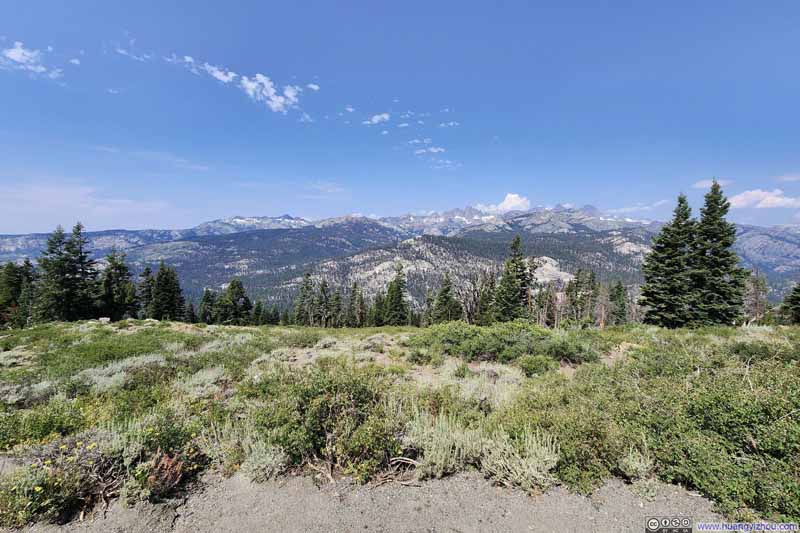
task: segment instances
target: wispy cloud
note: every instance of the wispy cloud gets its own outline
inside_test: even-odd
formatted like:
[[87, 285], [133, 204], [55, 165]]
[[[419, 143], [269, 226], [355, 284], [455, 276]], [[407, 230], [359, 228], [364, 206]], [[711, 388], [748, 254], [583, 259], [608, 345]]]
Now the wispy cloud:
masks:
[[344, 109], [349, 113], [351, 113], [355, 111], [355, 108], [351, 105], [346, 105]]
[[[711, 187], [714, 180], [710, 179], [705, 180], [701, 180], [696, 182], [692, 184], [692, 188], [697, 189], [707, 189]], [[733, 180], [721, 179], [716, 180], [720, 186], [725, 186], [733, 184]]]
[[115, 52], [120, 55], [131, 59], [138, 62], [146, 62], [152, 59], [152, 55], [144, 53], [137, 54], [131, 50], [120, 47], [122, 46], [118, 46], [114, 48]]
[[81, 65], [81, 63], [80, 59], [76, 58], [73, 58], [69, 60], [70, 65], [71, 64], [77, 66]]
[[33, 76], [40, 76], [55, 79], [61, 78], [63, 74], [63, 70], [59, 68], [51, 68], [45, 65], [43, 61], [43, 52], [36, 49], [26, 48], [23, 42], [16, 40], [10, 48], [6, 48], [0, 51], [0, 69], [5, 70], [14, 70], [26, 72]]
[[439, 127], [442, 128], [456, 127], [460, 125], [460, 123], [456, 121], [450, 121], [448, 122], [443, 122], [439, 124]]
[[506, 213], [512, 211], [527, 211], [530, 207], [530, 202], [528, 198], [516, 193], [507, 193], [504, 199], [498, 204], [476, 204], [475, 208], [486, 213], [497, 214]]
[[[238, 79], [236, 86], [244, 92], [252, 101], [265, 104], [268, 109], [276, 113], [286, 114], [291, 110], [301, 110], [299, 104], [302, 87], [290, 84], [280, 87], [267, 75], [258, 72], [252, 76], [240, 75], [233, 71], [223, 67], [200, 61], [189, 55], [180, 56], [173, 54], [162, 59], [168, 63], [180, 65], [197, 75], [206, 74], [224, 84], [230, 84]], [[310, 82], [305, 88], [317, 92], [321, 86]], [[302, 113], [300, 122], [313, 122], [312, 118], [306, 113]]]
[[404, 128], [409, 127], [409, 124], [407, 123], [401, 123], [396, 126], [398, 128]]
[[252, 79], [243, 75], [240, 81], [240, 86], [251, 99], [256, 102], [263, 102], [271, 111], [286, 114], [291, 108], [296, 108], [299, 102], [299, 95], [301, 91], [299, 87], [292, 85], [286, 85], [281, 92], [275, 86], [272, 80], [268, 77], [258, 72]]
[[731, 207], [736, 208], [755, 208], [759, 209], [778, 208], [800, 208], [800, 198], [786, 196], [783, 190], [779, 189], [767, 190], [755, 189], [742, 192], [730, 198]]
[[443, 153], [447, 150], [445, 148], [434, 146], [430, 146], [432, 147], [418, 149], [413, 152], [417, 155], [422, 155], [427, 153], [434, 154]]
[[300, 198], [316, 200], [329, 199], [347, 192], [342, 186], [334, 182], [328, 181], [314, 181], [305, 185], [303, 193], [299, 195]]
[[800, 174], [787, 174], [776, 177], [777, 181], [786, 182], [799, 182], [800, 180]]
[[433, 143], [431, 138], [426, 138], [418, 139], [420, 138], [416, 138], [409, 141], [408, 140], [408, 144], [413, 145], [425, 144], [429, 144]]
[[384, 113], [376, 114], [372, 116], [368, 119], [362, 122], [362, 124], [367, 125], [373, 125], [390, 121], [390, 114], [385, 112]]
[[118, 154], [126, 158], [149, 162], [167, 166], [182, 170], [204, 172], [210, 170], [209, 166], [192, 161], [168, 151], [158, 150], [126, 150], [115, 146], [105, 145], [96, 145], [91, 148], [97, 151], [112, 154]]
[[637, 204], [630, 206], [622, 207], [608, 210], [609, 213], [616, 214], [624, 214], [631, 213], [648, 212], [669, 204], [669, 200], [660, 200], [650, 204]]
[[208, 63], [204, 63], [201, 68], [210, 75], [214, 78], [223, 83], [229, 83], [235, 80], [237, 76], [236, 72], [231, 71], [212, 65]]

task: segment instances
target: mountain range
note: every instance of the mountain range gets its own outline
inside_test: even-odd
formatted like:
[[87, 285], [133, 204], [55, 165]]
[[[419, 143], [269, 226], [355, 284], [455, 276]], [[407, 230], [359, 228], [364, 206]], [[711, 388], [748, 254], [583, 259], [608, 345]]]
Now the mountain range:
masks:
[[[458, 291], [471, 290], [481, 272], [500, 268], [508, 246], [515, 235], [520, 235], [527, 253], [539, 258], [538, 279], [567, 281], [578, 268], [592, 268], [604, 280], [621, 279], [631, 286], [641, 283], [641, 264], [661, 223], [622, 218], [604, 213], [591, 206], [561, 206], [495, 214], [471, 207], [446, 211], [378, 218], [353, 215], [316, 221], [285, 215], [274, 217], [234, 217], [206, 222], [192, 228], [180, 230], [109, 230], [85, 233], [98, 260], [114, 248], [125, 252], [136, 272], [163, 260], [176, 268], [189, 295], [195, 299], [205, 288], [222, 288], [232, 277], [240, 277], [253, 296], [280, 304], [290, 300], [305, 272], [338, 286], [358, 282], [370, 295], [387, 284], [397, 263], [402, 264], [408, 276], [409, 294], [418, 305], [448, 272]], [[760, 227], [739, 224], [736, 249], [746, 267], [759, 270], [767, 277], [773, 298], [778, 299], [800, 276], [800, 226]], [[24, 257], [36, 258], [44, 247], [48, 234], [0, 235], [0, 261], [21, 261]]]

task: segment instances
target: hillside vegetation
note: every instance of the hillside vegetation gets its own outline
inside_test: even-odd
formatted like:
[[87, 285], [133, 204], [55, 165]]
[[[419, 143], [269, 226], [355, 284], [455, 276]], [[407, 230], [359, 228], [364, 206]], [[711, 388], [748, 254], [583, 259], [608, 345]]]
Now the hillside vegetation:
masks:
[[149, 320], [125, 320], [109, 324], [96, 321], [54, 323], [0, 333], [0, 389], [4, 411], [0, 417], [0, 443], [7, 472], [0, 482], [0, 525], [17, 526], [40, 520], [62, 521], [104, 506], [111, 499], [162, 501], [195, 489], [204, 471], [240, 472], [255, 483], [301, 470], [324, 480], [345, 474], [366, 483], [439, 477], [475, 469], [497, 484], [538, 492], [558, 483], [578, 492], [590, 492], [609, 477], [622, 477], [646, 493], [653, 478], [684, 485], [713, 499], [722, 513], [740, 519], [800, 520], [800, 327], [669, 329], [638, 325], [600, 330], [549, 330], [521, 321], [479, 327], [456, 321], [424, 328], [315, 329], [311, 328], [208, 326]]

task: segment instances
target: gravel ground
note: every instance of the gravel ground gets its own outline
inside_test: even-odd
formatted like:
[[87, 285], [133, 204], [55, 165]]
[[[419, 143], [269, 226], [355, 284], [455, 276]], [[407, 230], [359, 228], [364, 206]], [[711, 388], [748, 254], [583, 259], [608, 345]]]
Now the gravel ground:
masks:
[[491, 531], [562, 532], [643, 532], [647, 516], [681, 515], [699, 519], [720, 520], [707, 499], [675, 486], [653, 483], [646, 498], [638, 491], [618, 480], [611, 480], [589, 497], [572, 494], [562, 488], [556, 488], [543, 495], [531, 496], [519, 491], [493, 486], [475, 472], [422, 483], [418, 486], [405, 486], [395, 483], [373, 486], [357, 486], [343, 480], [318, 488], [309, 477], [294, 477], [259, 485], [252, 484], [238, 475], [228, 479], [207, 478], [203, 488], [191, 494], [186, 500], [162, 505], [142, 505], [129, 509], [117, 501], [103, 517], [101, 512], [94, 518], [61, 526], [37, 525], [31, 531], [52, 532], [238, 532], [270, 531], [291, 532], [344, 532], [357, 531], [404, 532], [468, 532]]

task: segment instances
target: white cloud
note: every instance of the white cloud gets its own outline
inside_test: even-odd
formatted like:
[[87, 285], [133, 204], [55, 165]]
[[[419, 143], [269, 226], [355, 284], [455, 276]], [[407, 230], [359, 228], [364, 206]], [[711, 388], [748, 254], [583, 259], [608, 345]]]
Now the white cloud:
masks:
[[800, 174], [788, 174], [777, 177], [777, 180], [783, 182], [796, 182], [800, 181]]
[[351, 105], [346, 105], [344, 109], [349, 113], [351, 113], [355, 111], [355, 108]]
[[770, 191], [759, 189], [745, 191], [730, 198], [731, 207], [736, 208], [800, 208], [800, 198], [785, 196], [784, 191], [780, 189], [774, 189]]
[[109, 94], [116, 95], [121, 93], [121, 89], [113, 88], [108, 88], [107, 91]]
[[[692, 188], [697, 189], [707, 189], [711, 187], [714, 180], [709, 179], [707, 180], [701, 180], [696, 182], [692, 184]], [[715, 181], [717, 181], [720, 186], [726, 186], [732, 184], [733, 180], [719, 179]]]
[[252, 78], [242, 76], [239, 85], [251, 99], [257, 102], [264, 102], [268, 108], [274, 112], [279, 112], [285, 114], [291, 109], [297, 107], [299, 100], [298, 96], [301, 91], [299, 87], [291, 85], [284, 86], [282, 93], [278, 91], [270, 78], [262, 74], [258, 73]]
[[660, 207], [664, 206], [670, 203], [669, 200], [660, 200], [650, 204], [638, 204], [631, 206], [622, 207], [608, 210], [609, 213], [617, 214], [621, 214], [641, 212], [648, 212]]
[[140, 62], [144, 62], [148, 61], [153, 57], [149, 54], [137, 54], [131, 51], [118, 46], [115, 48], [115, 52], [120, 55], [127, 57], [135, 61]]
[[[300, 119], [300, 122], [305, 123], [312, 123], [315, 121], [314, 120], [307, 112], [303, 112]], [[324, 117], [327, 118], [327, 116]]]
[[227, 71], [226, 69], [215, 66], [208, 63], [204, 63], [201, 68], [210, 75], [216, 79], [226, 84], [232, 82], [237, 76], [236, 72], [231, 71]]
[[315, 200], [324, 200], [329, 199], [334, 196], [338, 196], [343, 194], [347, 191], [342, 186], [334, 182], [328, 181], [315, 181], [304, 185], [305, 192], [299, 195], [299, 198]]
[[475, 206], [478, 210], [489, 213], [498, 213], [500, 214], [512, 211], [527, 211], [530, 207], [530, 202], [528, 198], [515, 193], [507, 193], [504, 199], [501, 203], [496, 205], [494, 204], [478, 204]]
[[436, 169], [452, 170], [461, 166], [459, 162], [447, 159], [435, 159], [432, 163], [432, 167]]
[[76, 58], [72, 58], [74, 59], [70, 59], [69, 62], [70, 63], [77, 66], [81, 64], [81, 63], [80, 59]]
[[7, 70], [17, 70], [27, 72], [34, 76], [41, 75], [51, 79], [56, 79], [61, 78], [63, 74], [63, 70], [58, 68], [48, 68], [43, 62], [43, 53], [39, 50], [25, 48], [24, 43], [20, 41], [14, 41], [12, 47], [0, 50], [0, 69]]
[[314, 91], [318, 91], [320, 90], [320, 86], [318, 84], [314, 83], [309, 83], [306, 85], [306, 89], [307, 88]]
[[441, 147], [440, 147], [432, 146], [434, 147], [423, 148], [415, 150], [414, 154], [419, 155], [421, 155], [427, 153], [435, 154], [438, 153], [443, 153], [447, 150]]
[[26, 49], [23, 42], [15, 41], [12, 48], [6, 49], [2, 51], [2, 56], [15, 63], [21, 68], [27, 70], [37, 73], [41, 73], [47, 70], [41, 63], [41, 51], [33, 49]]
[[338, 194], [344, 192], [344, 188], [340, 185], [336, 183], [328, 181], [317, 181], [307, 184], [306, 188], [311, 191], [319, 193], [330, 194]]
[[456, 127], [460, 125], [460, 123], [456, 121], [451, 121], [447, 122], [439, 123], [439, 127], [442, 128], [452, 127]]
[[407, 123], [401, 123], [397, 125], [397, 128], [404, 128], [409, 127], [409, 124]]
[[362, 122], [362, 124], [369, 125], [373, 125], [385, 122], [388, 122], [390, 118], [390, 113], [383, 113], [377, 114]]
[[388, 135], [389, 133], [389, 131], [387, 130], [382, 130], [381, 133], [381, 135]]
[[414, 145], [421, 144], [431, 144], [433, 139], [429, 138], [425, 138], [421, 139], [417, 138], [409, 141], [408, 140], [408, 144]]

